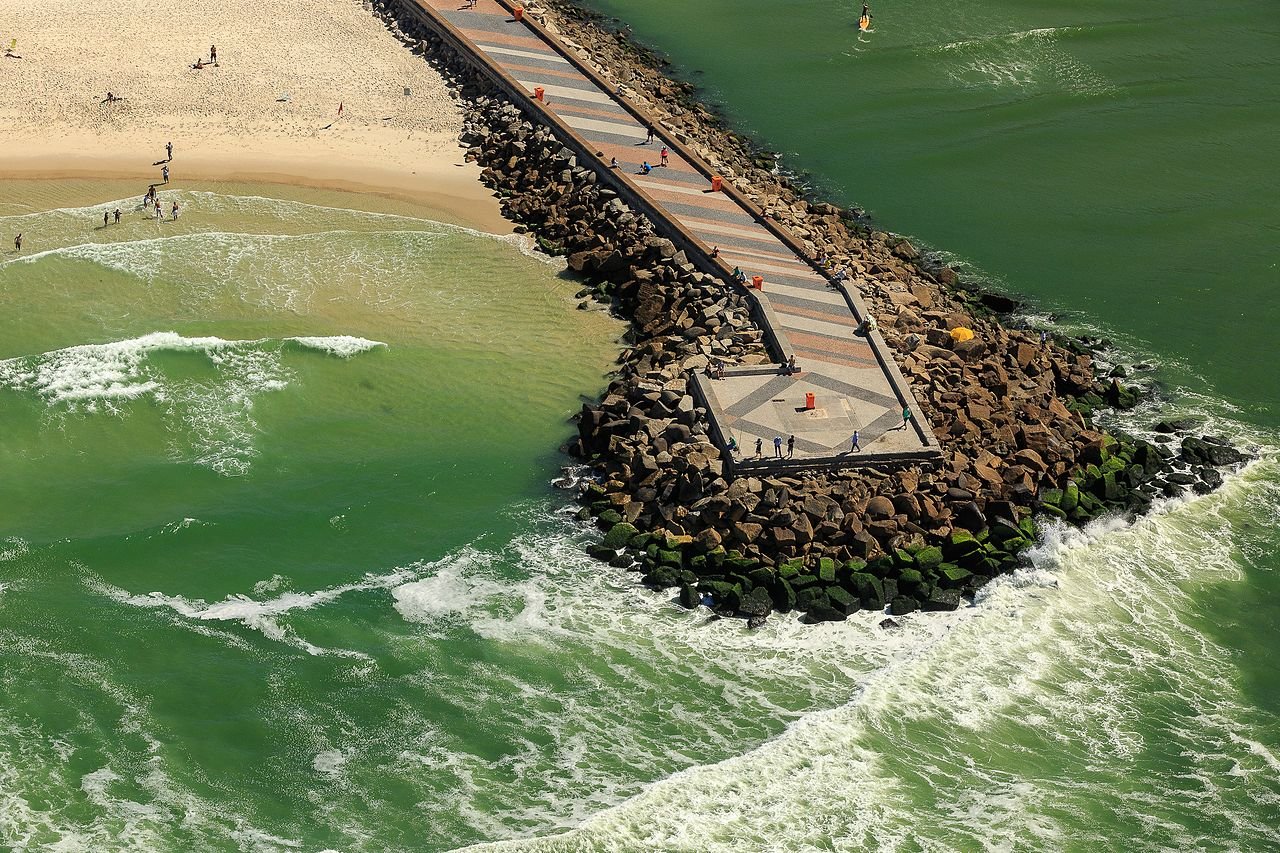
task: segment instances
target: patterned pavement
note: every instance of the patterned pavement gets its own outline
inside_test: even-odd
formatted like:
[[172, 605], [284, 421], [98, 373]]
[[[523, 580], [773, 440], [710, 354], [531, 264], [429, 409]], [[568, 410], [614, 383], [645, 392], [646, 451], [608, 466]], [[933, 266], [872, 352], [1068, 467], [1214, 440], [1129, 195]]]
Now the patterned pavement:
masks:
[[[731, 370], [724, 380], [698, 380], [723, 441], [732, 436], [750, 459], [757, 437], [764, 441], [765, 456], [773, 456], [773, 436], [795, 436], [795, 460], [835, 460], [851, 464], [879, 457], [916, 457], [937, 455], [937, 442], [877, 334], [859, 337], [853, 307], [866, 314], [856, 294], [836, 288], [728, 194], [711, 191], [707, 174], [683, 158], [656, 123], [654, 142], [647, 143], [647, 125], [622, 106], [619, 97], [593, 81], [536, 31], [530, 21], [516, 22], [508, 9], [493, 0], [481, 0], [471, 9], [456, 0], [415, 0], [448, 22], [476, 54], [517, 81], [532, 96], [536, 87], [544, 90], [544, 104], [606, 162], [617, 158], [619, 177], [653, 201], [667, 216], [707, 247], [718, 247], [720, 260], [766, 282], [758, 297], [771, 306], [776, 322], [775, 335], [794, 352], [800, 371], [794, 375], [747, 375]], [[859, 429], [863, 451], [856, 455], [849, 451], [852, 432]], [[904, 404], [911, 409], [917, 426], [902, 429]], [[803, 411], [806, 392], [815, 394], [815, 408]], [[667, 164], [661, 164], [660, 151], [668, 147]], [[887, 357], [877, 359], [876, 345]], [[642, 175], [645, 161], [652, 169]]]

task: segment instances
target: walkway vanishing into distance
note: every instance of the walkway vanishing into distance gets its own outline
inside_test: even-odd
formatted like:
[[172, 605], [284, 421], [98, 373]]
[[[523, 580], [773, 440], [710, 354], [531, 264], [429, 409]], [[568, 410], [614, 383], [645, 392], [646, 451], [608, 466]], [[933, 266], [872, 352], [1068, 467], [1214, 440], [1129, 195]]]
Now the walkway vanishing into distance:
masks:
[[[751, 291], [763, 305], [757, 316], [770, 325], [782, 359], [794, 353], [800, 372], [786, 376], [778, 366], [728, 369], [723, 380], [694, 377], [693, 389], [707, 407], [722, 443], [732, 436], [744, 452], [739, 468], [757, 468], [752, 459], [757, 438], [763, 443], [762, 468], [873, 464], [938, 458], [939, 446], [884, 342], [875, 331], [860, 337], [855, 331], [868, 312], [853, 287], [831, 282], [803, 256], [803, 247], [732, 188], [711, 192], [711, 169], [655, 121], [617, 94], [562, 43], [526, 17], [517, 22], [512, 8], [495, 0], [480, 0], [473, 9], [455, 0], [408, 0], [421, 6], [437, 30], [471, 54], [479, 66], [549, 123], [585, 142], [584, 148], [596, 155], [596, 170], [650, 203], [667, 221], [654, 223], [676, 229], [704, 255], [701, 266], [712, 265], [710, 247], [719, 247], [723, 274], [736, 265], [748, 276], [763, 276], [764, 291]], [[795, 436], [794, 460], [782, 467], [772, 460], [774, 436]], [[857, 429], [862, 450], [852, 453], [849, 440]], [[912, 409], [912, 424], [903, 427], [903, 407]], [[669, 148], [668, 165], [659, 165], [662, 147]], [[532, 96], [539, 87], [545, 92], [540, 106]], [[814, 394], [814, 408], [805, 408], [806, 394]], [[608, 170], [609, 158], [617, 158], [619, 169]], [[653, 168], [649, 174], [639, 174], [646, 160]], [[655, 131], [655, 141], [646, 143], [648, 127]]]

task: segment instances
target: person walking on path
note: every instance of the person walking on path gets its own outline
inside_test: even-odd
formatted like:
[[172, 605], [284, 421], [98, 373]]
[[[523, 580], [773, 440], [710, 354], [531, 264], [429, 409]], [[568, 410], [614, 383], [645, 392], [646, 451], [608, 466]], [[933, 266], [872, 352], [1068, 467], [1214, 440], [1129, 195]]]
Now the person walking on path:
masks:
[[22, 247], [22, 242], [23, 234], [18, 232], [14, 239], [15, 252], [20, 252]]
[[664, 167], [669, 166], [669, 152], [666, 146], [663, 146], [660, 152], [660, 165]]
[[169, 169], [167, 165], [162, 167], [162, 173], [163, 183], [169, 183]]
[[121, 220], [121, 212], [118, 207], [114, 212], [114, 223], [119, 224]]
[[859, 431], [855, 430], [851, 437], [851, 452], [860, 450], [859, 439], [860, 441]]
[[649, 144], [653, 142], [655, 137], [655, 133], [653, 127], [651, 125], [646, 126], [647, 136], [644, 144]]
[[760, 458], [762, 454], [763, 439], [758, 437], [756, 441], [755, 448], [755, 458]]
[[775, 451], [775, 458], [782, 459], [782, 440], [781, 436], [775, 436], [773, 439], [773, 443]]
[[787, 443], [787, 458], [793, 458], [795, 445], [795, 437], [793, 434], [789, 436]]
[[904, 406], [902, 413], [903, 422], [899, 429], [905, 430], [909, 427], [912, 416], [911, 410], [908, 407]]
[[172, 161], [172, 154], [173, 146], [171, 141], [166, 143], [167, 161]]

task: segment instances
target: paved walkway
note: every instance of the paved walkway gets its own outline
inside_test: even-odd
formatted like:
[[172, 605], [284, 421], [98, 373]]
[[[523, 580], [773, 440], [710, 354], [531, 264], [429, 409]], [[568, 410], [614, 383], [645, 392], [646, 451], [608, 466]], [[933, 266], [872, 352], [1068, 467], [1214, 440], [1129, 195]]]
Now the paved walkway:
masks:
[[[592, 80], [527, 22], [516, 22], [508, 9], [492, 0], [481, 0], [470, 10], [457, 0], [416, 0], [451, 24], [476, 52], [528, 90], [544, 89], [544, 104], [607, 162], [616, 157], [620, 175], [706, 247], [719, 247], [719, 259], [765, 281], [761, 299], [772, 307], [776, 335], [795, 355], [800, 372], [791, 376], [755, 371], [731, 371], [726, 379], [711, 381], [702, 376], [697, 382], [723, 440], [732, 436], [750, 459], [757, 438], [763, 439], [765, 456], [773, 457], [773, 436], [795, 436], [795, 460], [856, 462], [888, 457], [927, 457], [937, 455], [937, 443], [929, 429], [903, 428], [903, 405], [910, 407], [918, 424], [922, 415], [878, 334], [859, 338], [853, 305], [866, 316], [858, 296], [835, 287], [728, 194], [711, 191], [707, 174], [680, 156], [656, 123], [654, 142], [647, 142], [647, 126], [621, 105], [620, 98]], [[850, 436], [858, 429], [862, 452], [850, 453]], [[814, 393], [815, 408], [804, 410], [805, 393]], [[659, 155], [665, 144], [669, 151], [665, 166]], [[642, 175], [644, 161], [653, 169]]]

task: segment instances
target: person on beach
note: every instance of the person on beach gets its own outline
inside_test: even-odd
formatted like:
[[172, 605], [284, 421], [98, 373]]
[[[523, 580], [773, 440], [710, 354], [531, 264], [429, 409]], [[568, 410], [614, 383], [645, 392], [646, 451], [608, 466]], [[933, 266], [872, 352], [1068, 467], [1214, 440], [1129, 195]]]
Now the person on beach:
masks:
[[104, 211], [103, 218], [103, 225], [105, 229], [110, 223], [110, 215], [108, 211]]
[[162, 167], [162, 177], [165, 184], [169, 183], [169, 169], [167, 165]]
[[217, 63], [217, 52], [216, 45], [211, 44], [210, 51], [210, 63], [216, 65]]
[[787, 443], [787, 458], [793, 458], [794, 454], [795, 440], [795, 436], [790, 434]]
[[776, 458], [781, 459], [782, 457], [782, 440], [781, 436], [775, 436], [773, 439], [773, 444]]
[[122, 214], [121, 215], [121, 211], [118, 207], [113, 214], [115, 223], [118, 224], [120, 223]]
[[22, 242], [23, 234], [19, 232], [14, 239], [14, 246], [16, 252], [20, 252], [22, 247]]
[[175, 201], [173, 201], [171, 209], [171, 216], [172, 220], [176, 222], [179, 216], [180, 211], [179, 204]]
[[191, 67], [192, 69], [197, 70], [202, 70], [205, 66], [204, 62], [202, 57], [197, 59], [195, 63]]
[[172, 161], [172, 157], [173, 145], [171, 141], [168, 141], [165, 146], [168, 161]]
[[157, 222], [162, 221], [163, 217], [163, 210], [161, 204], [158, 199], [155, 201], [154, 210], [154, 216]]
[[666, 146], [663, 146], [660, 152], [660, 165], [666, 168], [669, 164], [669, 152]]
[[763, 439], [758, 437], [755, 444], [755, 458], [760, 458], [762, 455]]
[[851, 437], [851, 452], [860, 450], [859, 439], [860, 441], [859, 431], [855, 430]]

